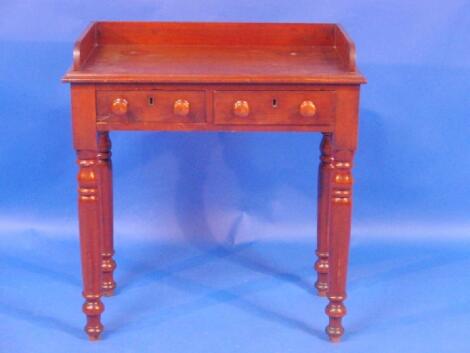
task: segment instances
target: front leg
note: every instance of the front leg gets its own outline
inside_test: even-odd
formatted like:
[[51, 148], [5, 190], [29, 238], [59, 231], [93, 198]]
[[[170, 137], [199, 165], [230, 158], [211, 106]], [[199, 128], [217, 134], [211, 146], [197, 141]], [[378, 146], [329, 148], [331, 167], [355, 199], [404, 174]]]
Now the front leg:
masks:
[[332, 341], [338, 341], [345, 331], [342, 325], [342, 319], [346, 313], [346, 308], [343, 303], [346, 297], [346, 279], [348, 263], [351, 224], [352, 206], [352, 186], [353, 182], [352, 173], [352, 164], [354, 151], [343, 149], [333, 151], [334, 167], [332, 173], [332, 182], [330, 212], [329, 259], [328, 295], [329, 303], [326, 308], [326, 312], [329, 317], [329, 324], [326, 329], [326, 331]]
[[101, 321], [101, 315], [104, 310], [104, 306], [101, 300], [101, 284], [102, 280], [101, 263], [101, 235], [100, 208], [99, 171], [97, 159], [97, 151], [81, 150], [77, 150], [79, 167], [78, 178], [79, 187], [78, 191], [79, 223], [81, 254], [83, 285], [83, 295], [85, 299], [83, 310], [87, 317], [87, 321], [85, 330], [91, 340], [95, 340], [99, 338], [103, 328]]

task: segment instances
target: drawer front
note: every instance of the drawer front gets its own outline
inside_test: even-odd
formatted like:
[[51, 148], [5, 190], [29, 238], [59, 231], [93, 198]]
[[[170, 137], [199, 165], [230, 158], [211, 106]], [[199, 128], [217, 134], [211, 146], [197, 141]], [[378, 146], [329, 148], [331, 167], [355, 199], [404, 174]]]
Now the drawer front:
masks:
[[146, 91], [97, 91], [97, 118], [98, 122], [162, 122], [169, 123], [173, 122], [180, 123], [198, 123], [206, 121], [206, 104], [204, 91], [169, 91], [150, 90]]
[[214, 107], [215, 123], [220, 125], [227, 124], [274, 125], [330, 125], [334, 120], [336, 93], [332, 91], [219, 91], [214, 92]]

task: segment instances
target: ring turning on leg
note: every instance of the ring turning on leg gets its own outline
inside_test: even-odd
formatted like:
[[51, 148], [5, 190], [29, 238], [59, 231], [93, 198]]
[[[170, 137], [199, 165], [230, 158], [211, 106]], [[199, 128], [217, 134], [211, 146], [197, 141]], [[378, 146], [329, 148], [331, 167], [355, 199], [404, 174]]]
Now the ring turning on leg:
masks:
[[104, 310], [104, 306], [101, 300], [99, 295], [83, 294], [85, 301], [83, 305], [83, 311], [87, 317], [87, 323], [85, 327], [85, 330], [90, 340], [95, 340], [99, 339], [101, 334], [103, 330], [103, 326], [101, 323], [100, 316]]

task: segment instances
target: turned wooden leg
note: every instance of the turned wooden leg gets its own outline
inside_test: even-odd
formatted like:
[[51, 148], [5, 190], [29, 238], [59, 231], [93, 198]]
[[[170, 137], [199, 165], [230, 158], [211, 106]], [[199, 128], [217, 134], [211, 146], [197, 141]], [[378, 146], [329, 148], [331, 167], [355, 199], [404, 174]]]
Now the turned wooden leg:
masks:
[[334, 169], [332, 170], [331, 189], [331, 193], [329, 237], [329, 255], [328, 262], [329, 266], [328, 287], [327, 295], [330, 303], [326, 306], [326, 312], [329, 317], [329, 324], [326, 329], [326, 331], [332, 341], [338, 341], [345, 331], [342, 325], [342, 319], [346, 313], [346, 309], [343, 303], [346, 297], [346, 280], [348, 261], [351, 224], [352, 198], [352, 163], [354, 151], [348, 150], [334, 150], [333, 154], [334, 164]]
[[102, 271], [102, 282], [101, 286], [103, 296], [112, 296], [116, 287], [113, 274], [117, 264], [113, 258], [114, 253], [113, 234], [113, 198], [112, 175], [111, 146], [111, 141], [107, 132], [102, 132], [98, 134], [98, 146], [99, 152], [97, 157], [100, 174], [101, 195], [100, 196], [101, 217], [102, 257], [101, 265]]
[[101, 260], [100, 211], [99, 170], [97, 158], [98, 151], [77, 150], [79, 167], [78, 180], [79, 187], [78, 190], [79, 222], [81, 254], [83, 283], [83, 294], [85, 301], [83, 307], [83, 311], [86, 315], [87, 319], [85, 330], [91, 340], [98, 339], [103, 329], [100, 318], [103, 311], [104, 307], [101, 301], [101, 285], [102, 281]]
[[333, 160], [331, 148], [331, 133], [324, 133], [320, 148], [321, 153], [318, 177], [318, 195], [317, 218], [317, 248], [316, 250], [317, 260], [315, 264], [315, 269], [317, 273], [317, 280], [315, 284], [318, 295], [326, 297], [328, 286], [328, 235], [329, 231], [330, 181], [330, 176], [333, 165]]

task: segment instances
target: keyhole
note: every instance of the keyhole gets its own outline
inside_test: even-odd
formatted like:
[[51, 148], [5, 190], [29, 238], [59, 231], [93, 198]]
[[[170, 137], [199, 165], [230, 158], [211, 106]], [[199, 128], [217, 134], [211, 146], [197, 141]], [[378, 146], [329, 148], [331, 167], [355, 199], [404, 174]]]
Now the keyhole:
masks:
[[272, 102], [272, 107], [275, 108], [276, 108], [278, 104], [276, 99], [273, 99]]
[[153, 96], [149, 96], [148, 99], [148, 104], [149, 106], [153, 106], [154, 104], [154, 98]]

